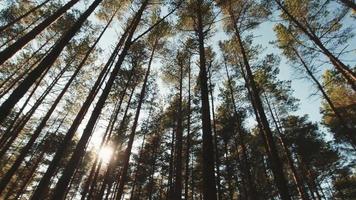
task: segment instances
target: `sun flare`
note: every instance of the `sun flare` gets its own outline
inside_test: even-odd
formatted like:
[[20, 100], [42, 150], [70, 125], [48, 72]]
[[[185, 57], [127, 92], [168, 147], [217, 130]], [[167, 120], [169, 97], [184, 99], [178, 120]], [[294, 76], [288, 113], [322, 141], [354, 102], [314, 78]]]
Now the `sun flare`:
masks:
[[102, 150], [100, 150], [98, 155], [100, 160], [104, 163], [107, 164], [109, 163], [112, 157], [113, 153], [113, 148], [109, 146], [105, 146], [100, 149]]

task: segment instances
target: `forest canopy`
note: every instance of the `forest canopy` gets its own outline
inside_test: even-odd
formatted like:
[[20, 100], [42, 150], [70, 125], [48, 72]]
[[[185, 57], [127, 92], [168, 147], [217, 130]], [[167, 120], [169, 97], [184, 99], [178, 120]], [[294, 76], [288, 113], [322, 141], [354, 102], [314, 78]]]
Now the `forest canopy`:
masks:
[[351, 200], [356, 198], [356, 1], [352, 0], [76, 0], [2, 0], [0, 4], [0, 199], [9, 200], [29, 199], [34, 200], [90, 200], [252, 200], [282, 199], [320, 200], [324, 199]]

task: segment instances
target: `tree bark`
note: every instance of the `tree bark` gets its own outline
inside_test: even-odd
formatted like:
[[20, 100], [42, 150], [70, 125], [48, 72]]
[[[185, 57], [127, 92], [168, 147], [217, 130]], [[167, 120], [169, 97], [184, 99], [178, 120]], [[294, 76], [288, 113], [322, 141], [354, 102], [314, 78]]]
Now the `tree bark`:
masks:
[[188, 106], [187, 127], [186, 146], [185, 165], [185, 188], [184, 190], [185, 200], [188, 200], [189, 194], [188, 196], [189, 190], [189, 181], [190, 173], [189, 164], [191, 140], [190, 130], [191, 122], [191, 69], [190, 60], [189, 58], [188, 75]]

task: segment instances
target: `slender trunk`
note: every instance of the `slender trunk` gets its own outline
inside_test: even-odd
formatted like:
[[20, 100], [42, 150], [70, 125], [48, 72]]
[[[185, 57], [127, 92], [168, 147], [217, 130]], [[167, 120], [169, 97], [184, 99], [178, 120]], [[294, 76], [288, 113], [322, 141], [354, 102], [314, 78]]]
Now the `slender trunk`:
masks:
[[[127, 176], [129, 164], [129, 161], [136, 132], [136, 130], [141, 109], [143, 103], [145, 98], [147, 83], [148, 85], [148, 80], [152, 63], [154, 55], [157, 45], [159, 39], [157, 37], [154, 42], [150, 58], [149, 60], [147, 69], [142, 88], [140, 94], [135, 116], [130, 135], [129, 134], [129, 139], [126, 150], [125, 151], [123, 161], [123, 166], [121, 176], [119, 181], [118, 194], [116, 198], [117, 200], [121, 199], [122, 195], [123, 195], [123, 191]], [[140, 9], [137, 23], [140, 19], [143, 11], [146, 7], [149, 1], [145, 0]]]
[[148, 194], [149, 200], [152, 200], [153, 198], [154, 181], [154, 176], [156, 164], [157, 158], [157, 154], [156, 149], [159, 148], [160, 140], [160, 136], [156, 136], [159, 137], [157, 142], [157, 146], [154, 146], [153, 149], [153, 156], [151, 165], [151, 169], [149, 181], [149, 189]]
[[[35, 69], [31, 71], [28, 75], [4, 102], [0, 108], [0, 124], [4, 120], [16, 104], [23, 96], [32, 85], [43, 73], [47, 69], [51, 67], [60, 54], [64, 48], [80, 29], [83, 24], [89, 16], [95, 9], [99, 5], [102, 0], [95, 0], [83, 14], [79, 18], [73, 25], [58, 41], [51, 51], [39, 64]], [[0, 59], [3, 59], [5, 55], [4, 56], [2, 51], [0, 54]], [[79, 0], [70, 0], [75, 2]]]
[[[19, 39], [13, 44], [1, 52], [0, 53], [0, 65], [2, 65], [6, 60], [10, 58], [18, 51], [22, 48], [29, 42], [32, 40], [40, 33], [55, 21], [68, 10], [75, 4], [80, 0], [70, 0], [68, 3], [63, 6], [50, 16], [34, 28], [28, 33]], [[79, 25], [78, 29], [80, 28], [81, 24], [77, 24]]]
[[182, 196], [182, 166], [183, 138], [183, 127], [182, 123], [183, 119], [183, 111], [182, 106], [183, 96], [182, 92], [183, 88], [183, 63], [178, 64], [180, 65], [180, 69], [179, 88], [179, 100], [177, 113], [177, 117], [176, 138], [176, 143], [175, 170], [175, 175], [174, 190], [174, 194], [173, 199], [176, 200], [181, 200]]
[[[0, 45], [0, 49], [1, 49], [7, 45], [10, 46], [9, 44], [18, 37], [19, 37], [24, 34], [25, 34], [26, 31], [39, 21], [43, 18], [43, 16], [39, 16], [39, 17], [26, 26], [26, 27], [19, 31], [13, 34], [11, 32], [11, 36], [10, 34], [9, 39], [7, 39], [4, 43]], [[1, 67], [1, 63], [0, 65]]]
[[45, 1], [38, 5], [34, 7], [25, 13], [18, 17], [12, 21], [5, 25], [0, 27], [0, 34], [6, 29], [11, 26], [18, 22], [22, 19], [26, 17], [33, 12], [39, 9], [51, 0], [45, 0]]
[[268, 108], [271, 115], [272, 121], [274, 122], [277, 132], [279, 136], [278, 138], [281, 144], [286, 156], [288, 164], [292, 172], [295, 183], [297, 187], [298, 192], [302, 200], [309, 200], [309, 198], [306, 192], [302, 182], [299, 176], [296, 168], [293, 161], [292, 156], [290, 151], [286, 145], [284, 136], [279, 128], [278, 124], [275, 118], [270, 104], [268, 100], [267, 96], [265, 96], [265, 100]]
[[203, 11], [201, 10], [202, 2], [203, 1], [199, 0], [199, 7], [197, 13], [197, 24], [198, 22], [197, 30], [199, 49], [199, 64], [200, 70], [199, 75], [199, 79], [201, 94], [201, 102], [202, 124], [202, 134], [203, 146], [202, 151], [203, 155], [203, 164], [202, 162], [203, 170], [203, 194], [204, 200], [216, 200], [217, 196], [214, 166], [214, 149], [211, 122], [210, 117], [209, 94], [207, 74], [205, 53], [205, 49], [204, 44], [205, 34], [203, 28]]
[[318, 46], [325, 56], [328, 57], [333, 66], [340, 72], [350, 85], [356, 92], [356, 73], [354, 72], [347, 66], [338, 58], [329, 51], [320, 40], [317, 35], [313, 32], [311, 32], [294, 17], [282, 3], [280, 0], [274, 0], [277, 4], [283, 11], [294, 24], [317, 46]]
[[169, 166], [168, 179], [168, 188], [167, 192], [166, 199], [169, 200], [172, 198], [173, 194], [173, 185], [174, 181], [173, 177], [174, 163], [174, 158], [175, 140], [175, 135], [176, 135], [174, 130], [173, 128], [172, 133], [171, 147], [170, 152]]
[[231, 170], [231, 167], [229, 161], [229, 156], [228, 145], [226, 140], [223, 140], [224, 142], [225, 157], [225, 163], [227, 174], [227, 183], [229, 194], [230, 199], [232, 200], [233, 198], [234, 190], [232, 184], [232, 180], [233, 174]]
[[[142, 162], [142, 153], [144, 148], [146, 137], [146, 131], [144, 131], [144, 133], [142, 143], [140, 148], [138, 152], [139, 152], [139, 156], [136, 164], [134, 176], [133, 184], [131, 188], [131, 191], [130, 200], [132, 200], [134, 196], [135, 188], [137, 181], [138, 176], [141, 162]], [[149, 114], [148, 116], [150, 116]]]
[[185, 196], [185, 200], [188, 200], [189, 194], [188, 196], [189, 190], [189, 180], [190, 174], [189, 163], [191, 139], [190, 131], [191, 121], [191, 70], [190, 61], [189, 59], [188, 74], [188, 110], [187, 129], [186, 144], [185, 169], [185, 190], [184, 192]]
[[[36, 66], [42, 59], [43, 57], [37, 60], [32, 64], [31, 64], [29, 68], [24, 71], [24, 72], [14, 79], [10, 85], [5, 90], [1, 92], [0, 97], [1, 98], [3, 98], [16, 84], [28, 74], [28, 72], [32, 71]], [[51, 51], [52, 47], [51, 47], [42, 55], [45, 56]], [[46, 74], [46, 72], [50, 69], [47, 69], [42, 75], [42, 76]]]
[[214, 146], [214, 150], [216, 174], [216, 180], [217, 192], [217, 196], [219, 200], [222, 200], [221, 182], [220, 171], [220, 162], [218, 144], [218, 138], [217, 134], [216, 123], [214, 105], [213, 86], [211, 80], [211, 75], [212, 77], [211, 70], [211, 63], [208, 69], [209, 76], [208, 81], [209, 79], [209, 90], [211, 102], [211, 106], [212, 108], [211, 110], [212, 114], [213, 132]]

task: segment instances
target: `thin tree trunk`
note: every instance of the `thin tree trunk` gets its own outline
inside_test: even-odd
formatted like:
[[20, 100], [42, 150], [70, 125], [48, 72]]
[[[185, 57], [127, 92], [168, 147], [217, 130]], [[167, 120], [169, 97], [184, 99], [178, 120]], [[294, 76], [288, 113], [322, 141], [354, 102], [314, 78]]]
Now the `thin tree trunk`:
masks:
[[[58, 41], [51, 51], [39, 64], [35, 69], [31, 71], [28, 75], [4, 102], [0, 108], [0, 124], [4, 120], [16, 104], [23, 96], [32, 85], [43, 73], [47, 69], [51, 67], [60, 54], [64, 48], [80, 29], [83, 24], [89, 16], [95, 9], [99, 5], [102, 0], [95, 0], [83, 14], [79, 18], [67, 32]], [[5, 54], [4, 56], [2, 51], [0, 54], [0, 60], [4, 58]], [[79, 0], [70, 0], [75, 2]]]
[[[33, 39], [40, 33], [55, 21], [68, 10], [75, 4], [80, 0], [70, 0], [68, 3], [63, 6], [50, 16], [34, 28], [28, 33], [19, 39], [13, 44], [1, 52], [0, 53], [0, 65], [2, 65], [6, 60], [10, 58], [18, 51], [22, 48], [29, 42]], [[79, 25], [78, 29], [79, 29], [81, 25], [77, 24]]]
[[[2, 157], [18, 136], [27, 123], [38, 108], [42, 103], [53, 88], [57, 83], [62, 76], [66, 71], [72, 62], [74, 60], [72, 60], [65, 66], [46, 89], [41, 96], [37, 99], [35, 103], [32, 107], [16, 125], [15, 129], [10, 132], [9, 131], [9, 136], [10, 136], [8, 141], [4, 141], [6, 142], [2, 148], [1, 152], [0, 153], [0, 157]], [[26, 104], [29, 102], [25, 102]]]
[[[24, 35], [26, 31], [39, 21], [44, 17], [42, 16], [40, 16], [24, 28], [16, 33], [11, 35], [10, 39], [7, 39], [4, 43], [0, 45], [0, 49], [1, 49], [7, 45], [9, 46], [11, 46], [7, 44], [9, 44], [18, 37], [22, 35], [23, 33]], [[1, 63], [0, 66], [1, 68]]]
[[51, 0], [45, 0], [45, 1], [38, 5], [34, 7], [25, 13], [18, 17], [12, 21], [5, 25], [0, 27], [0, 34], [6, 29], [11, 26], [18, 22], [22, 19], [26, 17], [33, 12], [39, 9]]
[[[26, 145], [21, 151], [20, 155], [12, 166], [11, 169], [15, 168], [14, 169], [14, 171], [16, 171], [25, 157], [25, 156], [29, 151], [33, 145], [40, 134], [42, 130], [46, 125], [47, 122], [57, 106], [60, 101], [66, 92], [70, 85], [84, 65], [91, 52], [94, 48], [95, 46], [98, 42], [113, 18], [111, 18], [107, 25], [101, 33], [100, 35], [91, 47], [87, 52], [85, 56], [71, 77], [68, 81], [63, 89], [54, 102], [51, 107], [47, 112], [45, 116], [42, 119], [40, 123], [35, 130], [29, 141], [28, 141]], [[64, 69], [62, 74], [63, 74], [65, 70]]]
[[183, 120], [183, 111], [182, 106], [183, 96], [182, 92], [183, 88], [183, 63], [178, 64], [180, 65], [180, 69], [179, 86], [179, 99], [177, 115], [176, 139], [176, 146], [175, 153], [176, 151], [175, 160], [175, 171], [174, 194], [173, 199], [176, 200], [181, 200], [182, 196], [182, 166], [183, 138], [183, 124], [182, 126]]
[[[41, 104], [45, 98], [50, 92], [64, 73], [69, 65], [67, 65], [55, 79], [40, 98], [41, 99], [38, 99], [36, 103], [31, 109], [27, 115], [24, 120], [19, 126], [19, 127], [14, 130], [13, 135], [13, 139], [9, 141], [8, 142], [1, 153], [1, 155], [3, 155], [11, 144], [15, 139], [30, 118]], [[20, 154], [16, 160], [0, 181], [0, 194], [4, 190], [17, 170], [20, 166], [22, 162], [25, 158], [29, 150], [31, 149], [32, 145], [37, 137], [31, 137], [31, 138], [25, 147], [21, 149]]]
[[174, 186], [173, 188], [174, 181], [173, 177], [174, 163], [175, 139], [175, 135], [176, 135], [174, 130], [173, 128], [172, 133], [171, 147], [170, 152], [169, 166], [168, 179], [168, 188], [167, 192], [166, 199], [169, 200], [172, 198], [173, 198], [173, 194]]
[[200, 70], [199, 75], [199, 79], [201, 94], [201, 102], [202, 124], [202, 134], [203, 146], [202, 151], [203, 155], [203, 164], [202, 162], [203, 170], [203, 192], [204, 200], [216, 200], [217, 196], [214, 166], [214, 149], [211, 122], [210, 117], [209, 94], [207, 74], [206, 64], [205, 49], [204, 44], [205, 34], [203, 28], [203, 19], [201, 7], [202, 5], [202, 0], [199, 0], [198, 8], [197, 13], [197, 30], [199, 49], [199, 64]]
[[[27, 107], [29, 102], [45, 76], [44, 74], [37, 82], [36, 84], [29, 95], [28, 96], [26, 100], [21, 107], [15, 116], [12, 120], [12, 121], [7, 127], [5, 131], [0, 140], [0, 144], [1, 148], [0, 159], [7, 150], [11, 144], [12, 142], [7, 141], [12, 137], [14, 141], [15, 138], [16, 140], [17, 135], [15, 135], [15, 131], [19, 126], [24, 119], [26, 119], [26, 115], [23, 116], [22, 119], [20, 117], [25, 108]], [[13, 130], [14, 126], [15, 128], [15, 130]], [[4, 153], [1, 152], [5, 151], [4, 152]]]
[[216, 174], [216, 180], [217, 192], [217, 196], [219, 200], [222, 200], [221, 180], [220, 173], [220, 162], [218, 144], [218, 139], [216, 125], [214, 101], [213, 90], [214, 90], [213, 87], [211, 80], [212, 76], [211, 71], [211, 62], [210, 65], [208, 69], [209, 79], [208, 77], [209, 83], [209, 92], [211, 100], [211, 105], [212, 109], [211, 110], [212, 114], [213, 132], [214, 150]]
[[185, 196], [185, 200], [188, 200], [189, 194], [188, 196], [189, 190], [189, 181], [190, 173], [189, 164], [191, 140], [190, 130], [191, 122], [191, 69], [190, 60], [189, 58], [188, 75], [188, 110], [187, 129], [186, 143], [185, 170], [185, 190], [184, 192]]
[[[18, 74], [18, 72], [23, 68], [20, 66], [26, 65], [24, 66], [30, 65], [30, 67], [29, 67], [13, 80], [9, 87], [8, 87], [4, 90], [5, 91], [0, 93], [0, 98], [2, 98], [4, 94], [5, 94], [22, 78], [31, 70], [32, 70], [35, 65], [30, 63], [31, 59], [33, 59], [39, 51], [40, 52], [57, 34], [56, 32], [56, 34], [48, 39], [34, 52], [23, 62], [22, 62], [18, 68], [0, 84], [0, 88], [2, 88], [8, 84], [14, 76]], [[35, 61], [35, 63], [36, 63], [40, 62], [41, 58], [40, 58]], [[48, 51], [43, 55], [46, 55], [49, 50]]]

